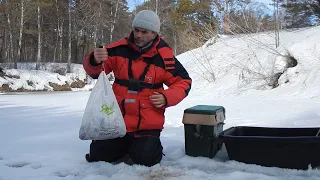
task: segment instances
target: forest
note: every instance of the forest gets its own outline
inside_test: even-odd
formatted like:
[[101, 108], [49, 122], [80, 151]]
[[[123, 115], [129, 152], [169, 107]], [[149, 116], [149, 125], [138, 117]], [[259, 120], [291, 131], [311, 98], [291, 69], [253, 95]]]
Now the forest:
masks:
[[43, 63], [66, 63], [69, 72], [71, 63], [82, 63], [83, 58], [96, 47], [107, 44], [128, 36], [132, 29], [131, 22], [137, 12], [143, 9], [150, 9], [156, 12], [161, 20], [161, 27], [160, 34], [171, 47], [176, 55], [198, 47], [202, 45], [211, 38], [223, 35], [234, 35], [274, 31], [276, 43], [281, 43], [279, 36], [280, 31], [319, 25], [320, 7], [320, 0], [270, 0], [270, 4], [254, 0], [146, 0], [142, 1], [134, 0], [129, 1], [123, 0], [0, 0], [0, 64], [6, 64], [12, 68], [17, 68], [17, 63], [26, 62], [35, 62], [38, 70]]

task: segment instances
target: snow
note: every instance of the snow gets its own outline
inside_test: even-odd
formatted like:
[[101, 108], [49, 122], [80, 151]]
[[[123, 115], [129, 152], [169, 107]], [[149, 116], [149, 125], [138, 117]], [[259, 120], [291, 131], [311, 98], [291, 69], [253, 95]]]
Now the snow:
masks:
[[[182, 60], [187, 67], [194, 81], [192, 91], [193, 94], [201, 94], [203, 98], [216, 97], [245, 95], [249, 93], [256, 93], [262, 96], [266, 95], [264, 89], [276, 96], [294, 96], [301, 93], [308, 98], [319, 98], [320, 91], [316, 90], [320, 88], [319, 77], [318, 73], [320, 66], [320, 26], [316, 27], [301, 29], [294, 31], [282, 31], [280, 34], [280, 47], [275, 48], [274, 41], [274, 32], [224, 37], [215, 39], [215, 43], [211, 45], [207, 43], [203, 46], [178, 56], [178, 59]], [[280, 78], [279, 87], [270, 91], [271, 87], [268, 84], [269, 79], [276, 73], [284, 70], [284, 58], [289, 54], [299, 61], [297, 67], [289, 68]], [[299, 89], [294, 91], [290, 89]], [[207, 41], [212, 43], [212, 40]]]
[[[60, 85], [70, 84], [79, 80], [86, 82], [85, 87], [81, 88], [71, 88], [72, 91], [86, 91], [91, 90], [96, 82], [96, 80], [91, 78], [87, 76], [82, 64], [71, 64], [71, 73], [66, 72], [67, 63], [50, 63], [42, 64], [40, 70], [36, 70], [36, 63], [18, 63], [18, 69], [10, 69], [14, 64], [0, 63], [0, 66], [4, 67], [4, 73], [7, 75], [3, 77], [0, 76], [0, 87], [4, 84], [8, 84], [11, 89], [16, 90], [22, 88], [32, 91], [53, 91], [53, 87], [51, 87], [50, 83], [54, 83]], [[108, 79], [112, 75], [114, 77], [113, 73], [111, 73], [107, 75]], [[109, 82], [113, 83], [113, 79]]]
[[[62, 70], [66, 68], [66, 64], [60, 63], [55, 64], [49, 63], [44, 66], [39, 70], [35, 70], [35, 63], [19, 63], [18, 69], [9, 69], [7, 68], [3, 70], [7, 76], [3, 77], [0, 76], [0, 87], [4, 84], [8, 84], [11, 89], [16, 90], [22, 88], [27, 90], [36, 91], [44, 90], [53, 91], [53, 89], [49, 83], [54, 83], [60, 85], [66, 84], [66, 82], [69, 84], [78, 80], [84, 81], [86, 78], [86, 74], [81, 64], [72, 64], [71, 69], [71, 73], [65, 73], [65, 75], [60, 75], [62, 74], [57, 73], [57, 70]], [[71, 89], [75, 91], [92, 89], [93, 84], [88, 84], [87, 86], [81, 89], [75, 89], [77, 88]], [[4, 68], [9, 65], [4, 64]]]
[[[226, 108], [226, 117], [224, 129], [234, 126], [299, 127], [320, 127], [320, 73], [320, 27], [312, 27], [289, 32], [281, 31], [281, 47], [276, 49], [279, 53], [267, 53], [274, 50], [272, 33], [263, 33], [257, 34], [221, 37], [201, 47], [176, 57], [184, 64], [193, 80], [193, 86], [188, 97], [176, 106], [167, 109], [165, 127], [161, 135], [165, 155], [161, 163], [151, 167], [146, 167], [138, 165], [116, 164], [101, 162], [89, 163], [83, 158], [89, 149], [90, 141], [81, 141], [78, 136], [82, 116], [91, 91], [12, 93], [4, 93], [0, 95], [0, 180], [35, 180], [39, 179], [54, 180], [62, 179], [71, 180], [97, 180], [110, 179], [115, 180], [130, 179], [161, 180], [168, 179], [173, 180], [182, 179], [191, 180], [195, 179], [216, 180], [234, 179], [239, 180], [255, 179], [264, 180], [280, 180], [284, 179], [297, 180], [320, 180], [320, 173], [319, 169], [298, 170], [273, 167], [264, 167], [252, 164], [246, 164], [229, 160], [227, 152], [224, 146], [213, 159], [202, 157], [192, 157], [185, 155], [184, 143], [184, 127], [182, 123], [183, 113], [185, 109], [198, 104], [220, 105]], [[17, 70], [5, 70], [14, 75], [37, 78], [32, 74], [41, 73], [43, 82], [56, 76], [54, 73]], [[272, 89], [263, 77], [274, 73], [283, 71], [277, 88]], [[287, 51], [298, 60], [298, 66], [285, 70], [286, 62], [280, 54], [285, 55]], [[207, 62], [206, 67], [201, 66], [200, 62]], [[208, 75], [212, 69], [215, 76]], [[13, 83], [20, 83], [16, 79]]]

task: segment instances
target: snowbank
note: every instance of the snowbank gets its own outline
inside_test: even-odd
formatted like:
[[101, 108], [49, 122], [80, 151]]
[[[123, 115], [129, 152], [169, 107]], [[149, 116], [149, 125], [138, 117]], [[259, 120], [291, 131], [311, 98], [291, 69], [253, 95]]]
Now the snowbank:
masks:
[[[320, 27], [313, 27], [296, 30], [280, 32], [280, 46], [276, 49], [274, 39], [274, 32], [263, 33], [244, 35], [216, 37], [210, 40], [201, 47], [182, 54], [177, 57], [188, 70], [193, 81], [193, 87], [190, 93], [197, 92], [203, 92], [202, 98], [206, 98], [209, 96], [219, 97], [224, 96], [233, 96], [244, 95], [250, 93], [257, 93], [262, 95], [269, 93], [276, 95], [299, 95], [311, 98], [318, 98], [320, 94], [320, 75]], [[297, 60], [296, 66], [292, 67], [292, 59]]]
[[[71, 73], [66, 73], [66, 68], [65, 64], [56, 64], [52, 63], [44, 64], [40, 70], [35, 70], [35, 63], [18, 63], [18, 69], [3, 69], [4, 74], [0, 75], [0, 87], [2, 87], [3, 91], [51, 91], [72, 90], [76, 91], [83, 90], [88, 90], [92, 88], [92, 84], [86, 85], [87, 77], [86, 73], [81, 64], [72, 64], [71, 69]], [[2, 64], [1, 67], [7, 67], [9, 64]], [[6, 89], [3, 87], [7, 87]]]

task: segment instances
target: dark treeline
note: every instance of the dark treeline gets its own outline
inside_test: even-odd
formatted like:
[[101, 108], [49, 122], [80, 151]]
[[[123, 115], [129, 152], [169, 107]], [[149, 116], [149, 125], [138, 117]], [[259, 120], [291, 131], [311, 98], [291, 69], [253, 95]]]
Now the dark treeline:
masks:
[[319, 22], [319, 0], [299, 1], [292, 2], [283, 0], [275, 1], [278, 14], [266, 13], [276, 11], [260, 3], [256, 3], [252, 0], [150, 0], [136, 6], [134, 11], [130, 11], [127, 0], [0, 0], [0, 63], [11, 63], [15, 67], [17, 62], [37, 62], [37, 68], [43, 63], [49, 62], [64, 63], [81, 63], [85, 55], [97, 46], [110, 43], [128, 35], [131, 30], [131, 22], [136, 12], [142, 9], [152, 9], [161, 17], [161, 34], [174, 50], [176, 55], [199, 46], [217, 34], [229, 34], [252, 33], [275, 30], [275, 21], [280, 20], [281, 28], [302, 27], [314, 25]]

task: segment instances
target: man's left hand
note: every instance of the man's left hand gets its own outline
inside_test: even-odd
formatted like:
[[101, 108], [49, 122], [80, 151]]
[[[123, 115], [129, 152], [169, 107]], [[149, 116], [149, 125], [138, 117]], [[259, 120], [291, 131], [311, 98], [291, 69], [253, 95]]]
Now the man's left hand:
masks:
[[166, 103], [166, 99], [164, 95], [158, 92], [154, 92], [154, 95], [151, 95], [149, 98], [151, 102], [155, 107], [159, 108], [163, 107]]

